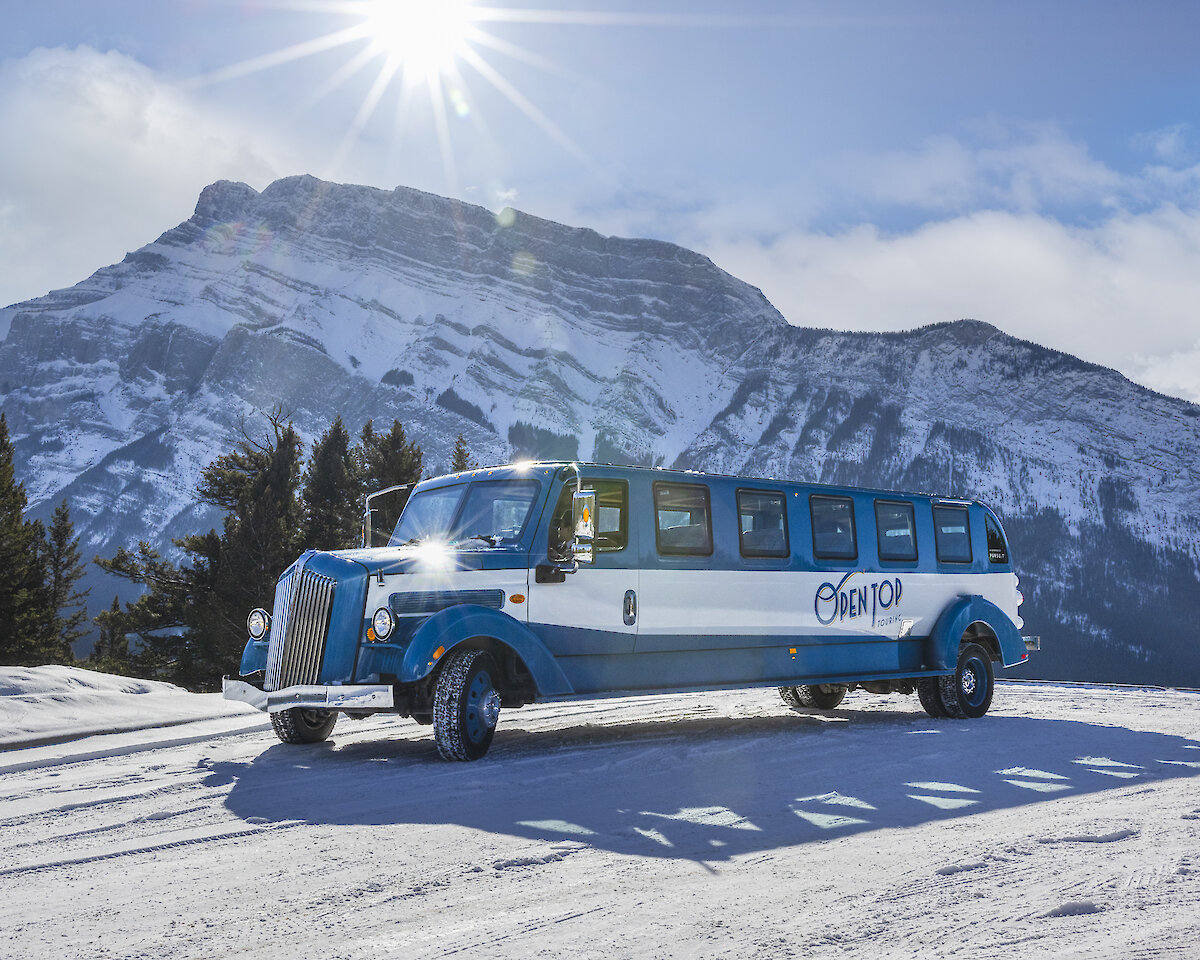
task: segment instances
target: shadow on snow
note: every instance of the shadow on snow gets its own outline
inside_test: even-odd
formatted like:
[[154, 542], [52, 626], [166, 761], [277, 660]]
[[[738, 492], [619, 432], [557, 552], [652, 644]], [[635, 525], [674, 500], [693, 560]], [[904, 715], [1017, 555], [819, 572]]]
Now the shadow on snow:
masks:
[[440, 762], [431, 740], [381, 739], [300, 747], [275, 744], [251, 761], [211, 763], [207, 784], [231, 786], [227, 808], [246, 819], [352, 825], [456, 824], [483, 831], [553, 841], [572, 841], [627, 854], [709, 861], [796, 845], [845, 833], [911, 826], [940, 819], [970, 815], [1129, 786], [1200, 774], [1200, 745], [1178, 737], [1078, 721], [990, 716], [974, 721], [933, 720], [911, 712], [842, 710], [827, 716], [718, 717], [571, 726], [561, 730], [528, 730], [501, 725], [489, 756], [471, 765]]

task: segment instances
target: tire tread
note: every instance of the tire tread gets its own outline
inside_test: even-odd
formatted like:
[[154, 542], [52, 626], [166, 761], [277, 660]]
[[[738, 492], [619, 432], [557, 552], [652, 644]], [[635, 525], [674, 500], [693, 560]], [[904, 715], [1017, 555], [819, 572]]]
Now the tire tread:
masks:
[[461, 713], [468, 680], [481, 661], [485, 662], [494, 678], [496, 667], [490, 655], [484, 650], [468, 649], [451, 652], [443, 666], [435, 684], [432, 713], [435, 743], [441, 758], [453, 761], [469, 761], [482, 757], [490, 745], [490, 737], [481, 745], [471, 745], [464, 736]]
[[300, 712], [302, 708], [295, 707], [270, 714], [273, 729], [280, 741], [290, 744], [308, 744], [321, 742], [327, 739], [336, 724], [337, 712], [327, 711], [328, 715], [322, 724], [314, 728], [303, 720]]

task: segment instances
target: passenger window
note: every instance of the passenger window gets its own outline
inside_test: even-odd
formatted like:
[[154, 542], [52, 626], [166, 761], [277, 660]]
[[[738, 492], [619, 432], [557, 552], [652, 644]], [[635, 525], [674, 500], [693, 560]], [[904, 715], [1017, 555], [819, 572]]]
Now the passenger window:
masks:
[[946, 506], [933, 506], [933, 513], [937, 559], [941, 562], [969, 563], [972, 559], [972, 553], [970, 539], [968, 513], [966, 507]]
[[879, 559], [891, 561], [917, 561], [918, 555], [915, 528], [915, 513], [912, 503], [875, 500], [874, 506], [876, 521]]
[[996, 564], [1007, 564], [1009, 560], [1008, 549], [1004, 534], [996, 520], [991, 515], [985, 515], [985, 528], [987, 537], [988, 555], [989, 562]]
[[[626, 481], [610, 480], [585, 480], [582, 488], [596, 491], [597, 497], [595, 548], [597, 552], [616, 552], [625, 548], [628, 540], [628, 489]], [[574, 531], [572, 520], [572, 495], [576, 488], [574, 482], [568, 482], [564, 487], [556, 506], [551, 525], [549, 554], [553, 560], [568, 560], [573, 555], [572, 546]]]
[[711, 555], [713, 551], [708, 486], [700, 485], [655, 483], [654, 488], [656, 519], [656, 540], [659, 553], [682, 555]]
[[783, 493], [748, 490], [738, 490], [737, 495], [740, 551], [744, 557], [787, 557], [790, 553], [786, 526], [785, 499]]
[[849, 498], [814, 495], [810, 499], [814, 556], [820, 559], [853, 560], [857, 558], [856, 536], [854, 522], [853, 501]]

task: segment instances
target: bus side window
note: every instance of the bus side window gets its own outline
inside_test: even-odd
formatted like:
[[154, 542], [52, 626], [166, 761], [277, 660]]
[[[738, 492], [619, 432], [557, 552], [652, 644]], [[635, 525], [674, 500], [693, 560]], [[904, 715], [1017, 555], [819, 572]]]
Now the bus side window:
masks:
[[853, 503], [851, 498], [820, 495], [811, 495], [810, 502], [814, 556], [819, 559], [851, 561], [857, 559], [857, 550]]
[[965, 507], [942, 505], [935, 505], [932, 509], [934, 521], [936, 550], [937, 558], [940, 562], [970, 563], [973, 558], [970, 539], [968, 512]]
[[705, 485], [666, 483], [654, 483], [657, 549], [660, 554], [709, 556], [713, 553], [709, 488]]
[[994, 518], [990, 515], [985, 514], [985, 525], [989, 562], [996, 564], [1007, 564], [1009, 561], [1008, 546], [1003, 532]]
[[917, 561], [918, 555], [915, 526], [915, 511], [912, 503], [896, 501], [875, 500], [874, 505], [876, 520], [879, 559], [890, 561]]
[[736, 495], [738, 511], [740, 553], [745, 557], [786, 557], [790, 554], [786, 524], [785, 499], [783, 493], [754, 490], [738, 490]]

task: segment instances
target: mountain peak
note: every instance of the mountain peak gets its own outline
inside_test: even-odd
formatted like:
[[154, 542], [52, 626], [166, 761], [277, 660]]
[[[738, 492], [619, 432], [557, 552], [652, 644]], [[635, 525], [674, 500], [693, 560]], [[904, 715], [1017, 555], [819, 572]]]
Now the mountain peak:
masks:
[[221, 180], [207, 186], [201, 191], [192, 219], [202, 225], [218, 222], [236, 221], [243, 219], [253, 202], [260, 194], [246, 183], [234, 181]]

